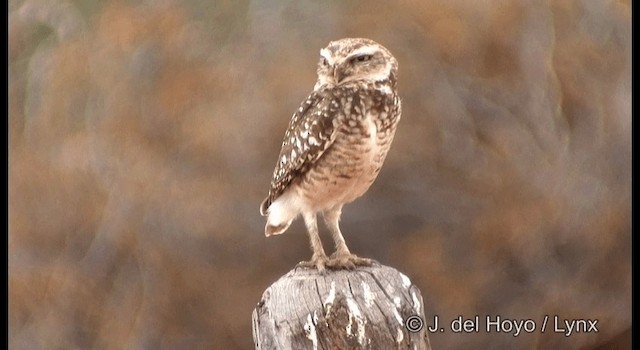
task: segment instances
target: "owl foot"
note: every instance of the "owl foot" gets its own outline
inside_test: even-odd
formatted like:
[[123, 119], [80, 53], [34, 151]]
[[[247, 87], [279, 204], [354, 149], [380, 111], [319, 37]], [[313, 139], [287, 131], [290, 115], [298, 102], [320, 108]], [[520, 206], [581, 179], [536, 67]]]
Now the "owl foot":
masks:
[[315, 268], [321, 273], [325, 271], [325, 267], [326, 267], [329, 261], [328, 257], [325, 255], [316, 255], [314, 254], [311, 260], [307, 261], [303, 261], [299, 262], [296, 266], [296, 270], [298, 268]]
[[336, 270], [341, 269], [345, 269], [352, 270], [359, 266], [369, 267], [375, 264], [378, 264], [378, 262], [372, 259], [365, 258], [359, 257], [354, 254], [333, 254], [329, 260], [326, 265], [327, 268]]

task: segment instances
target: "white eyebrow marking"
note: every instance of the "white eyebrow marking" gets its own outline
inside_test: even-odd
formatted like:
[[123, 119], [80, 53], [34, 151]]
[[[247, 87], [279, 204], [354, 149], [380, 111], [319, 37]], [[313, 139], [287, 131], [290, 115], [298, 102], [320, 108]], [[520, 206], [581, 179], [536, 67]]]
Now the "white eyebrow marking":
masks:
[[320, 50], [320, 55], [328, 61], [329, 65], [332, 65], [334, 62], [333, 58], [330, 51], [324, 48]]
[[364, 46], [362, 47], [357, 49], [351, 53], [348, 57], [349, 58], [350, 58], [361, 55], [372, 55], [378, 51], [380, 50], [377, 47], [373, 46]]

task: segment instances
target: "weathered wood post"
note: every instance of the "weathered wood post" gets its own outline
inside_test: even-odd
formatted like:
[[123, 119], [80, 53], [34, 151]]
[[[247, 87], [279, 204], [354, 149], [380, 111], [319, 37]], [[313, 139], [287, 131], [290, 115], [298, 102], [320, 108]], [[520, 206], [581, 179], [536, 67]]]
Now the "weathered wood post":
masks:
[[252, 314], [254, 343], [257, 350], [284, 349], [422, 349], [431, 350], [425, 324], [423, 299], [418, 288], [404, 275], [391, 267], [375, 265], [371, 267], [359, 267], [354, 270], [326, 271], [323, 275], [315, 269], [297, 268], [283, 276], [266, 290]]

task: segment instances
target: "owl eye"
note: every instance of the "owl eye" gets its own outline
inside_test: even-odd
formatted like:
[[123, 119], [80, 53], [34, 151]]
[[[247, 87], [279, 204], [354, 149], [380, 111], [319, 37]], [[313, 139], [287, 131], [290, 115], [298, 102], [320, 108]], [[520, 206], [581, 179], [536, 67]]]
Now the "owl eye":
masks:
[[329, 64], [328, 60], [326, 58], [322, 57], [321, 60], [322, 58], [322, 63], [324, 66], [328, 66]]
[[366, 62], [371, 60], [373, 56], [369, 54], [362, 54], [364, 55], [359, 55], [353, 58], [352, 61], [355, 62]]

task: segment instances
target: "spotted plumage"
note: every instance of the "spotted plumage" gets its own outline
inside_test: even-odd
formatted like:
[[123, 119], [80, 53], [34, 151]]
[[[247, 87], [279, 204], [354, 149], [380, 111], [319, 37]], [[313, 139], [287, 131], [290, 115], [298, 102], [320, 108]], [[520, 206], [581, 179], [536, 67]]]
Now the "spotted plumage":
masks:
[[[313, 91], [302, 103], [293, 116], [286, 131], [268, 194], [260, 207], [261, 214], [268, 217], [264, 232], [268, 236], [283, 233], [297, 216], [302, 214], [309, 232], [313, 254], [311, 261], [302, 263], [322, 269], [326, 267], [339, 268], [370, 264], [370, 260], [357, 257], [349, 252], [338, 224], [343, 205], [363, 195], [377, 177], [392, 142], [401, 113], [401, 105], [396, 90], [397, 62], [388, 50], [372, 40], [348, 38], [332, 42], [322, 50], [318, 68], [318, 79]], [[316, 215], [321, 212], [336, 244], [336, 253], [329, 258], [325, 253], [318, 235]]]

